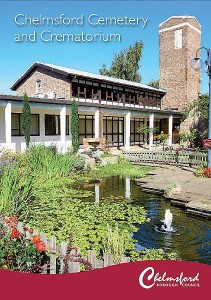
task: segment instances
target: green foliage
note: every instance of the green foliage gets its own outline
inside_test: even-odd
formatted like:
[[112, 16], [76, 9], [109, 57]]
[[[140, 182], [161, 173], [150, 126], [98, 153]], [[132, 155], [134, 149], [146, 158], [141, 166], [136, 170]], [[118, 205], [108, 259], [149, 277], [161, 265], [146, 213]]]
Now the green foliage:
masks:
[[164, 134], [162, 130], [161, 132], [158, 136], [158, 140], [160, 140], [160, 141], [163, 145], [163, 151], [164, 149], [165, 142], [169, 139], [169, 134]]
[[4, 211], [6, 215], [21, 215], [23, 219], [28, 213], [28, 204], [32, 201], [33, 197], [32, 192], [33, 177], [27, 172], [21, 173], [21, 166], [20, 161], [12, 167], [5, 167], [0, 183], [0, 211]]
[[188, 104], [183, 114], [183, 119], [185, 119], [189, 117], [194, 117], [192, 118], [198, 117], [197, 132], [198, 137], [202, 138], [207, 137], [208, 131], [207, 132], [208, 124], [208, 120], [209, 102], [209, 98], [208, 94], [202, 94], [199, 98], [195, 99], [192, 103]]
[[30, 137], [31, 119], [31, 110], [28, 97], [26, 93], [24, 93], [23, 101], [22, 118], [22, 127], [24, 134], [26, 145], [28, 149], [30, 141]]
[[28, 223], [35, 228], [37, 228], [51, 235], [55, 235], [58, 241], [67, 240], [69, 236], [69, 232], [73, 232], [73, 240], [74, 244], [80, 247], [83, 255], [86, 255], [88, 250], [91, 249], [96, 251], [99, 257], [101, 257], [107, 235], [107, 224], [114, 227], [118, 221], [120, 235], [124, 234], [125, 238], [125, 250], [128, 255], [134, 251], [134, 242], [129, 233], [138, 230], [134, 224], [138, 223], [140, 224], [146, 221], [146, 217], [144, 209], [141, 207], [124, 202], [103, 201], [99, 206], [96, 202], [92, 202], [82, 201], [85, 197], [90, 196], [90, 192], [86, 192], [79, 190], [75, 190], [68, 185], [64, 186], [64, 182], [59, 184], [52, 189], [53, 183], [48, 182], [44, 187], [40, 187], [37, 191], [36, 200], [33, 205], [33, 210], [31, 209]]
[[108, 164], [101, 166], [98, 167], [94, 170], [92, 170], [92, 175], [91, 173], [92, 178], [102, 178], [112, 176], [121, 176], [125, 177], [128, 176], [132, 178], [142, 177], [145, 176], [145, 173], [153, 168], [145, 166], [134, 165], [130, 162], [126, 160], [124, 161], [121, 160], [117, 163], [119, 164]]
[[73, 100], [72, 105], [71, 123], [71, 127], [72, 143], [73, 152], [76, 153], [78, 151], [79, 147], [79, 125], [78, 108], [78, 104], [76, 100]]
[[145, 124], [144, 124], [140, 126], [141, 127], [137, 129], [137, 132], [140, 133], [147, 135], [145, 134], [151, 134], [157, 131], [157, 129], [156, 128], [152, 128], [148, 126]]
[[165, 253], [162, 249], [147, 249], [142, 252], [142, 260], [176, 260], [178, 259], [177, 254], [173, 252], [169, 253]]
[[197, 167], [197, 168], [195, 172], [195, 176], [198, 177], [203, 177], [204, 175], [204, 166], [201, 166]]
[[107, 235], [106, 239], [104, 243], [104, 252], [107, 253], [112, 254], [114, 263], [117, 264], [121, 262], [121, 259], [124, 254], [125, 250], [124, 246], [125, 242], [125, 238], [123, 234], [121, 234], [119, 230], [118, 223], [117, 223], [114, 228], [114, 229], [109, 225], [107, 223]]
[[137, 42], [128, 48], [123, 50], [118, 54], [114, 54], [114, 57], [110, 69], [106, 69], [106, 66], [103, 64], [101, 69], [99, 71], [101, 75], [103, 75], [111, 77], [119, 78], [136, 82], [140, 82], [141, 81], [141, 77], [139, 73], [138, 74], [139, 66], [139, 62], [142, 56], [143, 45], [143, 41], [141, 41]]
[[180, 140], [181, 142], [185, 143], [189, 142], [190, 144], [193, 143], [197, 136], [196, 128], [195, 130], [194, 128], [191, 132], [187, 132], [187, 131], [182, 132], [179, 134]]
[[[4, 215], [17, 215], [19, 219], [39, 230], [45, 232], [50, 236], [55, 235], [58, 241], [69, 240], [69, 235], [71, 231], [73, 235], [73, 243], [80, 248], [83, 255], [87, 255], [87, 250], [92, 249], [96, 251], [99, 258], [102, 258], [104, 246], [109, 247], [115, 256], [116, 262], [122, 252], [130, 257], [132, 261], [140, 259], [139, 255], [134, 246], [136, 241], [132, 239], [130, 233], [138, 230], [135, 224], [141, 224], [147, 221], [145, 210], [143, 208], [128, 201], [119, 201], [110, 197], [110, 199], [106, 199], [99, 204], [92, 202], [85, 201], [87, 197], [91, 196], [92, 192], [88, 191], [84, 191], [74, 187], [74, 183], [82, 182], [87, 179], [103, 178], [109, 176], [119, 176], [141, 177], [152, 168], [138, 166], [134, 166], [126, 160], [120, 158], [118, 164], [109, 164], [104, 166], [100, 166], [88, 173], [84, 173], [84, 160], [79, 156], [72, 154], [60, 154], [56, 152], [54, 147], [46, 147], [41, 145], [30, 147], [25, 153], [21, 154], [15, 159], [13, 164], [8, 166], [4, 166], [1, 178], [0, 193], [1, 209]], [[108, 227], [113, 228], [110, 232], [110, 240], [108, 243]], [[17, 246], [10, 245], [13, 249]]]
[[159, 80], [152, 80], [147, 84], [152, 87], [159, 88]]
[[34, 202], [38, 190], [48, 184], [49, 181], [55, 184], [56, 180], [65, 181], [64, 177], [68, 178], [71, 173], [81, 172], [84, 167], [84, 160], [82, 157], [68, 154], [63, 154], [55, 153], [54, 148], [42, 145], [29, 147], [26, 152], [20, 155], [12, 165], [4, 167], [0, 181], [0, 211], [4, 211], [5, 215], [18, 215], [22, 221], [27, 219], [28, 213]]
[[165, 143], [169, 138], [169, 134], [164, 134], [162, 131], [158, 136], [158, 141], [159, 139], [161, 143]]
[[208, 94], [202, 94], [199, 98], [195, 99], [192, 103], [188, 104], [183, 114], [184, 118], [187, 118], [189, 115], [194, 116], [201, 116], [205, 119], [208, 119], [208, 114], [209, 102], [209, 98]]
[[[148, 135], [148, 138], [149, 136], [150, 135], [157, 132], [157, 128], [152, 128], [148, 126], [145, 124], [144, 124], [139, 127], [141, 128], [137, 128], [137, 132], [143, 134], [144, 134], [144, 135], [146, 139]], [[148, 142], [149, 140], [149, 138], [145, 141]]]
[[102, 158], [107, 157], [112, 157], [112, 154], [108, 153], [104, 153], [103, 154], [102, 153], [100, 157]]

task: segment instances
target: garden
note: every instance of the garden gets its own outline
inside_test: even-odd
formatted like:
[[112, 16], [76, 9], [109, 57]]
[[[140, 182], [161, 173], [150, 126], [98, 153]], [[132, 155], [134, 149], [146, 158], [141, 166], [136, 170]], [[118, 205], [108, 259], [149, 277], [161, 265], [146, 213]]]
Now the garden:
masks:
[[[36, 236], [33, 232], [38, 230], [46, 233], [48, 237], [55, 236], [58, 242], [66, 241], [70, 247], [78, 247], [80, 251], [80, 262], [82, 262], [82, 269], [86, 269], [88, 263], [84, 259], [87, 255], [87, 250], [94, 250], [99, 260], [106, 251], [113, 255], [115, 264], [120, 262], [122, 255], [126, 256], [132, 261], [161, 257], [167, 259], [175, 258], [175, 255], [165, 254], [159, 249], [140, 253], [135, 247], [135, 241], [130, 234], [137, 231], [137, 224], [142, 224], [149, 221], [143, 207], [134, 205], [125, 199], [120, 201], [114, 197], [103, 201], [99, 204], [95, 202], [85, 201], [93, 192], [78, 188], [78, 183], [87, 183], [102, 179], [106, 177], [117, 176], [143, 177], [150, 167], [134, 166], [123, 158], [119, 159], [118, 164], [108, 164], [104, 166], [96, 166], [93, 170], [85, 166], [84, 157], [70, 152], [65, 154], [58, 153], [53, 145], [48, 147], [40, 145], [30, 147], [23, 153], [14, 153], [7, 151], [1, 153], [0, 162], [0, 197], [1, 225], [0, 229], [1, 241], [0, 268], [26, 272], [42, 272], [42, 267], [50, 258], [50, 254], [40, 236]], [[18, 231], [17, 221], [24, 223], [24, 232]], [[60, 259], [59, 252], [56, 259]]]

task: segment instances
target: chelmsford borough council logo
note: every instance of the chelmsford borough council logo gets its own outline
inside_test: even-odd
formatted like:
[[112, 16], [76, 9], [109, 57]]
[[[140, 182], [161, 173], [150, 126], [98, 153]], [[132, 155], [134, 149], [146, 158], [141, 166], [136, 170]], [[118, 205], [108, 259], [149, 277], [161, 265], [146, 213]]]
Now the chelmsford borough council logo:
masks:
[[139, 277], [139, 284], [145, 289], [149, 289], [153, 287], [200, 287], [199, 278], [199, 273], [195, 274], [194, 276], [190, 276], [182, 272], [179, 274], [175, 276], [171, 276], [165, 272], [160, 274], [159, 272], [155, 272], [155, 271], [153, 267], [148, 267], [142, 271]]

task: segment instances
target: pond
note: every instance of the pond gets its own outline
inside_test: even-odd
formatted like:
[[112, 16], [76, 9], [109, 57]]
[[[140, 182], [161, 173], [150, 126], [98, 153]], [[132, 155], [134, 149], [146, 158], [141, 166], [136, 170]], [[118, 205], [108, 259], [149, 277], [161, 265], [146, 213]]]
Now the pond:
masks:
[[[134, 181], [127, 177], [109, 177], [111, 178], [104, 179], [99, 183], [88, 184], [80, 187], [84, 189], [94, 191], [94, 195], [86, 200], [91, 201], [101, 202], [107, 199], [122, 201], [131, 201], [135, 205], [139, 205], [144, 207], [150, 220], [151, 221], [144, 224], [138, 225], [139, 229], [132, 237], [139, 242], [136, 245], [137, 249], [141, 250], [147, 248], [161, 248], [168, 252], [177, 252], [179, 259], [190, 261], [195, 261], [208, 264], [211, 264], [211, 221], [197, 217], [189, 215], [182, 209], [172, 206], [169, 201], [164, 198], [152, 194], [148, 194], [142, 191], [140, 187], [136, 185]], [[173, 214], [173, 226], [176, 230], [176, 232], [165, 233], [156, 231], [155, 228], [161, 226], [164, 218], [165, 212], [166, 209], [170, 209]]]

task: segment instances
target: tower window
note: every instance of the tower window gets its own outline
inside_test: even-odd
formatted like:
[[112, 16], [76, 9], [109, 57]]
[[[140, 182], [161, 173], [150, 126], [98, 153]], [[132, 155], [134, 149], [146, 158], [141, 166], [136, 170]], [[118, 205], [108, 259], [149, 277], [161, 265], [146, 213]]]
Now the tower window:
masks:
[[40, 94], [41, 92], [41, 80], [37, 80], [36, 83], [36, 94]]
[[174, 33], [175, 39], [175, 49], [181, 49], [182, 47], [182, 29], [178, 29], [180, 30], [176, 30]]

